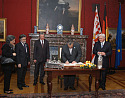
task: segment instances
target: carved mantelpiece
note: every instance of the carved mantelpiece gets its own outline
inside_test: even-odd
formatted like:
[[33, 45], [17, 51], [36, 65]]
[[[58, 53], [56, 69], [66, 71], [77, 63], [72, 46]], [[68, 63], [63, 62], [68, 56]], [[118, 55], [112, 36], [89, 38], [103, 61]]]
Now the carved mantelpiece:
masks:
[[[48, 34], [44, 36], [46, 37], [45, 38], [49, 41], [49, 46], [58, 46], [58, 49], [61, 49], [59, 48], [66, 44], [69, 38], [73, 39], [73, 41], [75, 41], [79, 43], [81, 45], [82, 55], [81, 61], [84, 62], [86, 59], [86, 44], [87, 44], [86, 40], [88, 37], [88, 35], [66, 35], [52, 34]], [[30, 53], [31, 67], [30, 69], [33, 68], [34, 65], [33, 60], [33, 52], [35, 39], [36, 40], [40, 39], [39, 38], [39, 33], [33, 34], [35, 33], [29, 33], [30, 38], [31, 36], [30, 43]]]

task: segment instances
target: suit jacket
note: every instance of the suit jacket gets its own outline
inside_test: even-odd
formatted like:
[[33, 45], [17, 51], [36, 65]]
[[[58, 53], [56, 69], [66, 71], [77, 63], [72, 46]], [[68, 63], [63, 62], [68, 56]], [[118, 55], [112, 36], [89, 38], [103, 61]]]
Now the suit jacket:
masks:
[[21, 42], [20, 42], [18, 43], [17, 43], [15, 47], [16, 53], [16, 58], [17, 64], [21, 64], [22, 67], [27, 66], [29, 61], [30, 61], [30, 57], [28, 44], [26, 42], [27, 52], [26, 51], [25, 47], [23, 46]]
[[61, 56], [62, 54], [61, 58], [64, 63], [65, 63], [68, 59], [69, 63], [73, 63], [71, 62], [74, 61], [79, 62], [81, 57], [82, 51], [81, 53], [81, 49], [79, 43], [75, 42], [74, 42], [72, 50], [72, 54], [70, 54], [69, 48], [67, 44], [62, 47], [62, 51]]
[[111, 44], [110, 42], [105, 41], [105, 45], [104, 43], [103, 48], [101, 48], [101, 43], [99, 41], [95, 43], [93, 50], [93, 54], [95, 54], [95, 58], [94, 62], [97, 66], [98, 62], [98, 57], [99, 57], [97, 53], [98, 52], [105, 52], [106, 54], [107, 55], [101, 57], [103, 57], [102, 67], [104, 68], [108, 68], [109, 66], [109, 57], [112, 53], [112, 49]]
[[33, 56], [34, 60], [37, 60], [37, 62], [46, 62], [46, 60], [50, 58], [49, 49], [49, 42], [45, 39], [44, 38], [44, 43], [43, 48], [40, 41], [40, 39], [38, 40], [36, 40], [34, 46], [34, 58]]

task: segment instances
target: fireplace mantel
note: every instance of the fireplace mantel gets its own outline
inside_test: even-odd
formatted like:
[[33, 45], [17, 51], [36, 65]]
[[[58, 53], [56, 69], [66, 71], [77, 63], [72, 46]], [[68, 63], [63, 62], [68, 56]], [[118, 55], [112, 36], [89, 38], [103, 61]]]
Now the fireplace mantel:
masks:
[[[46, 38], [49, 42], [49, 46], [58, 46], [56, 47], [60, 48], [67, 43], [67, 42], [69, 38], [74, 39], [72, 40], [77, 42], [81, 45], [82, 55], [81, 60], [83, 63], [86, 59], [86, 47], [87, 41], [86, 40], [88, 37], [88, 35], [67, 35], [53, 34], [46, 34], [45, 36], [45, 40]], [[33, 65], [34, 67], [33, 58], [34, 44], [35, 40], [38, 40], [39, 38], [39, 33], [29, 33], [30, 38], [31, 36], [30, 43], [30, 56], [31, 64], [30, 69], [33, 68], [34, 70]]]

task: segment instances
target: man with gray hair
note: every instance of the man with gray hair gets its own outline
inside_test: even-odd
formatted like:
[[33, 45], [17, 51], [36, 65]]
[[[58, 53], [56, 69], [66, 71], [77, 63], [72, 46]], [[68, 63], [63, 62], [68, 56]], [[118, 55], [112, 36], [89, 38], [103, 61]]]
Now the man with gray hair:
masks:
[[[71, 40], [70, 38], [66, 45], [65, 44], [62, 48], [62, 54], [61, 52], [62, 57], [61, 55], [62, 58], [61, 58], [63, 62], [67, 64], [72, 63], [73, 64], [79, 62], [81, 57], [82, 52], [81, 51], [80, 44], [76, 42], [73, 42], [72, 38]], [[76, 75], [64, 75], [64, 90], [67, 90], [69, 86], [70, 89], [75, 90], [74, 86], [75, 76]]]
[[100, 80], [100, 86], [103, 90], [107, 89], [105, 87], [106, 80], [106, 76], [109, 65], [109, 57], [112, 53], [112, 50], [111, 43], [107, 41], [105, 41], [105, 34], [100, 34], [99, 37], [99, 41], [95, 43], [93, 50], [93, 54], [95, 54], [95, 57], [94, 64], [98, 65], [98, 58], [100, 54], [103, 58], [102, 63], [102, 68], [104, 68], [106, 69], [101, 71]]
[[17, 57], [16, 55], [17, 65], [17, 85], [20, 90], [23, 90], [22, 86], [23, 87], [29, 87], [29, 86], [25, 84], [25, 77], [27, 69], [27, 65], [30, 64], [30, 60], [29, 49], [28, 44], [26, 42], [26, 35], [22, 34], [19, 36], [19, 38], [20, 42], [16, 44], [16, 51]]
[[34, 81], [33, 85], [35, 86], [36, 85], [38, 81], [39, 70], [40, 68], [40, 83], [44, 85], [45, 85], [44, 81], [43, 80], [45, 74], [44, 71], [44, 66], [45, 62], [49, 60], [50, 57], [49, 52], [49, 42], [46, 40], [43, 32], [42, 31], [39, 35], [39, 39], [35, 41], [34, 48], [34, 56], [33, 57], [35, 65], [34, 76]]

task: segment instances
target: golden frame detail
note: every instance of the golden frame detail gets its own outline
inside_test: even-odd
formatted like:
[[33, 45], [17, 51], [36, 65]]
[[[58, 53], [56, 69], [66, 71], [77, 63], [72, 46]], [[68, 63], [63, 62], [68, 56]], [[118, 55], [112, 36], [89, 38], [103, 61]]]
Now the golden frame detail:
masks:
[[7, 27], [7, 19], [5, 18], [0, 18], [0, 40], [1, 42], [5, 42], [6, 41], [6, 37]]
[[[109, 42], [111, 43], [113, 51], [114, 50], [116, 50], [116, 40], [117, 28], [109, 28]], [[125, 50], [125, 28], [122, 28], [122, 50]]]
[[[78, 19], [77, 23], [78, 21], [77, 25], [78, 23], [77, 29], [78, 30], [74, 32], [76, 33], [80, 33], [81, 21], [81, 10], [82, 4], [82, 0], [80, 0], [78, 1], [79, 5], [78, 8], [79, 6], [78, 11], [78, 16], [77, 19], [78, 17], [77, 21]], [[37, 32], [46, 32], [45, 28], [45, 24], [44, 27], [44, 29], [39, 29], [39, 4], [40, 0], [37, 0], [37, 12], [36, 21], [36, 25], [38, 28], [37, 27]], [[68, 31], [64, 30], [63, 29], [63, 33], [70, 33], [72, 31], [68, 29]], [[49, 32], [57, 32], [57, 30], [55, 29], [53, 30], [49, 30]], [[69, 0], [64, 0], [67, 2]], [[54, 21], [53, 20], [53, 22], [54, 22]], [[46, 23], [47, 25], [47, 22]], [[70, 26], [70, 28], [71, 28], [71, 27]]]

